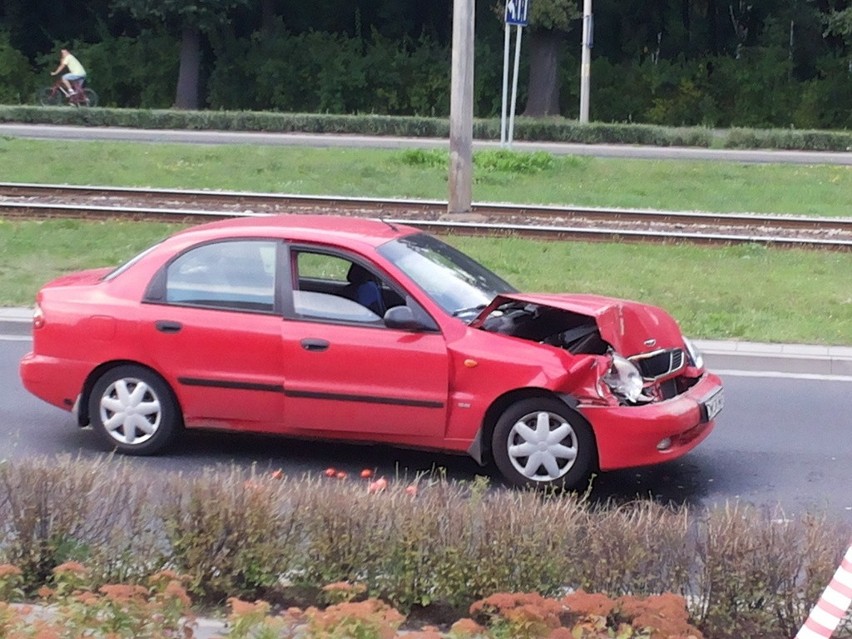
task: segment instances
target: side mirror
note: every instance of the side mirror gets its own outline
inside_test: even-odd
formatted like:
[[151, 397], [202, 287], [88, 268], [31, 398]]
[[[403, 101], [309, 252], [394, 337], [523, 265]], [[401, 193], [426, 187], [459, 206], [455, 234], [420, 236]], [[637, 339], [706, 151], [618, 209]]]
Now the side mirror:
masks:
[[412, 330], [425, 330], [429, 328], [416, 319], [412, 309], [403, 305], [390, 308], [385, 314], [383, 319], [386, 326], [393, 329]]

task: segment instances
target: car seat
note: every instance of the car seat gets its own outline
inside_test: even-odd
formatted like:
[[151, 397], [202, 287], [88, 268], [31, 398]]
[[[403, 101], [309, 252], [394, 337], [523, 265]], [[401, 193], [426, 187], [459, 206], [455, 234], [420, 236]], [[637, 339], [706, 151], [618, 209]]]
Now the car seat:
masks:
[[346, 278], [348, 283], [343, 291], [343, 295], [352, 300], [368, 308], [373, 312], [381, 317], [384, 313], [384, 305], [381, 288], [375, 277], [366, 269], [357, 264], [353, 263], [348, 270]]

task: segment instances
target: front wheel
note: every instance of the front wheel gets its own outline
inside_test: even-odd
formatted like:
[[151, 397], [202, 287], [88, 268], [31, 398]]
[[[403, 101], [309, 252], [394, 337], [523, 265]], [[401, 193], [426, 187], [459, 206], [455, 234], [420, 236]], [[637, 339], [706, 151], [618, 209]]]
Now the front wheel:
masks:
[[554, 488], [575, 489], [583, 486], [596, 466], [597, 454], [594, 436], [590, 427], [583, 417], [555, 398], [542, 397], [522, 400], [512, 405], [500, 416], [495, 427], [492, 440], [492, 449], [494, 461], [507, 483], [519, 487]]
[[68, 99], [70, 105], [77, 107], [93, 107], [97, 105], [98, 97], [95, 91], [86, 87], [81, 93], [79, 92], [71, 95]]
[[83, 101], [81, 101], [80, 106], [84, 106], [93, 107], [97, 106], [98, 102], [98, 96], [96, 92], [92, 89], [86, 88], [83, 95]]
[[44, 87], [37, 92], [36, 101], [42, 106], [57, 106], [61, 105], [64, 99], [64, 96], [59, 89], [51, 86], [52, 87]]
[[103, 441], [119, 452], [132, 455], [148, 455], [158, 452], [170, 443], [181, 429], [181, 418], [176, 401], [168, 385], [158, 376], [148, 369], [134, 365], [122, 365], [107, 371], [94, 384], [89, 400], [89, 413], [92, 426]]

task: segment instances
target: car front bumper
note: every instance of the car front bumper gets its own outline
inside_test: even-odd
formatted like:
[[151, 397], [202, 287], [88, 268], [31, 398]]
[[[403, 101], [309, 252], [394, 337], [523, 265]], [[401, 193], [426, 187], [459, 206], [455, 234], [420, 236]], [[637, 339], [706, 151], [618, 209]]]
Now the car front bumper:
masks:
[[655, 464], [680, 457], [694, 448], [709, 435], [715, 424], [715, 415], [721, 407], [723, 400], [721, 380], [713, 373], [705, 373], [698, 383], [684, 393], [668, 400], [637, 406], [606, 407], [580, 404], [577, 408], [591, 424], [597, 440], [599, 465], [602, 471]]

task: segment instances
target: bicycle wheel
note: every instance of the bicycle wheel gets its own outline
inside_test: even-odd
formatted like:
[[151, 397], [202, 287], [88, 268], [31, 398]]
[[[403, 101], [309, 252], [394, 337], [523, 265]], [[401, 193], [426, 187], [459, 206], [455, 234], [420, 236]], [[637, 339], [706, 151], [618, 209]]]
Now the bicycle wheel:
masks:
[[84, 100], [80, 104], [80, 106], [84, 106], [93, 107], [97, 106], [98, 102], [98, 95], [94, 90], [89, 88], [84, 88]]
[[36, 99], [39, 104], [43, 106], [58, 106], [63, 103], [64, 97], [62, 93], [57, 89], [53, 87], [44, 87], [38, 91]]

